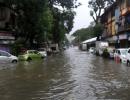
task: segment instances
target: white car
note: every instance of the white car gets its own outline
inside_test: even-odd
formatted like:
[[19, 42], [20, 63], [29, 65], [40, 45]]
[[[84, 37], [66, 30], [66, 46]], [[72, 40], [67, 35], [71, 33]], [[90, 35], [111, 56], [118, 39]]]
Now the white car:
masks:
[[126, 54], [127, 61], [127, 65], [130, 66], [130, 48], [128, 48], [127, 55]]
[[47, 52], [45, 51], [39, 51], [39, 53], [43, 56], [41, 57], [46, 57], [47, 56]]
[[47, 53], [45, 49], [43, 48], [41, 48], [38, 50], [39, 52], [42, 56], [43, 57], [47, 57]]
[[115, 48], [111, 47], [108, 47], [107, 49], [109, 54], [109, 58], [114, 59], [114, 54]]
[[127, 49], [125, 48], [119, 48], [121, 49], [116, 49], [114, 53], [114, 59], [119, 62], [126, 63], [127, 61], [127, 57], [126, 59], [127, 53]]
[[1, 50], [0, 51], [0, 63], [17, 63], [18, 59], [17, 57], [5, 51]]

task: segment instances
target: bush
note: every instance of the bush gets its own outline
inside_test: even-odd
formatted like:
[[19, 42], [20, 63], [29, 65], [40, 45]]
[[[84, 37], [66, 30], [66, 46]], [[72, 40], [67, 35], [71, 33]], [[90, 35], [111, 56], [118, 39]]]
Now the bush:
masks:
[[14, 55], [18, 56], [21, 51], [21, 47], [22, 49], [24, 47], [24, 43], [22, 41], [16, 40], [15, 43], [10, 45], [11, 49], [11, 53]]

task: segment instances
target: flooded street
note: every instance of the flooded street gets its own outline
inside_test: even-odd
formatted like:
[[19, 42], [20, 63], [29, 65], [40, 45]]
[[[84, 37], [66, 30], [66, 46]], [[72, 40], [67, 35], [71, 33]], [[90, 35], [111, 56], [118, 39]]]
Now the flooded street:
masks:
[[66, 50], [62, 53], [57, 55], [54, 55], [49, 57], [43, 61], [24, 62], [20, 62], [17, 64], [0, 65], [0, 100], [107, 100], [130, 100], [130, 67], [128, 67], [124, 64], [118, 64], [116, 63], [112, 60], [104, 59], [88, 53], [78, 50], [78, 48], [74, 47], [75, 48], [70, 48]]

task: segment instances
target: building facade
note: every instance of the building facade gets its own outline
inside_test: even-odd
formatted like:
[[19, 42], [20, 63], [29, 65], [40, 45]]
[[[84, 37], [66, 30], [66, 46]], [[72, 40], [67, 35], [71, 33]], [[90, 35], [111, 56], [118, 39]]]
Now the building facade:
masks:
[[15, 17], [16, 17], [14, 12], [4, 4], [0, 2], [0, 50], [4, 50], [10, 52], [10, 45], [14, 43], [15, 39], [14, 35], [14, 31], [16, 22], [15, 21]]
[[113, 46], [117, 48], [121, 48], [130, 47], [130, 0], [116, 0], [116, 2], [108, 8], [106, 10], [102, 16], [101, 19], [101, 23], [102, 23], [104, 27], [104, 31], [102, 35], [102, 38], [105, 40], [109, 42], [110, 46]]

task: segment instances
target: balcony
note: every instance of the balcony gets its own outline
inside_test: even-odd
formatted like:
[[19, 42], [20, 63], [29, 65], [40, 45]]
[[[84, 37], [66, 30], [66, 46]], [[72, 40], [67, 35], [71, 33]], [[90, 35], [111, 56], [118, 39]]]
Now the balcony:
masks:
[[118, 31], [117, 32], [119, 33], [124, 32], [130, 30], [130, 25], [127, 25], [123, 26], [118, 26]]
[[108, 32], [109, 31], [104, 31], [102, 35], [102, 37], [105, 37], [103, 38], [107, 37], [112, 36], [112, 33]]
[[120, 33], [118, 32], [123, 32], [125, 29], [125, 27], [123, 26], [118, 26], [118, 28], [117, 32]]

